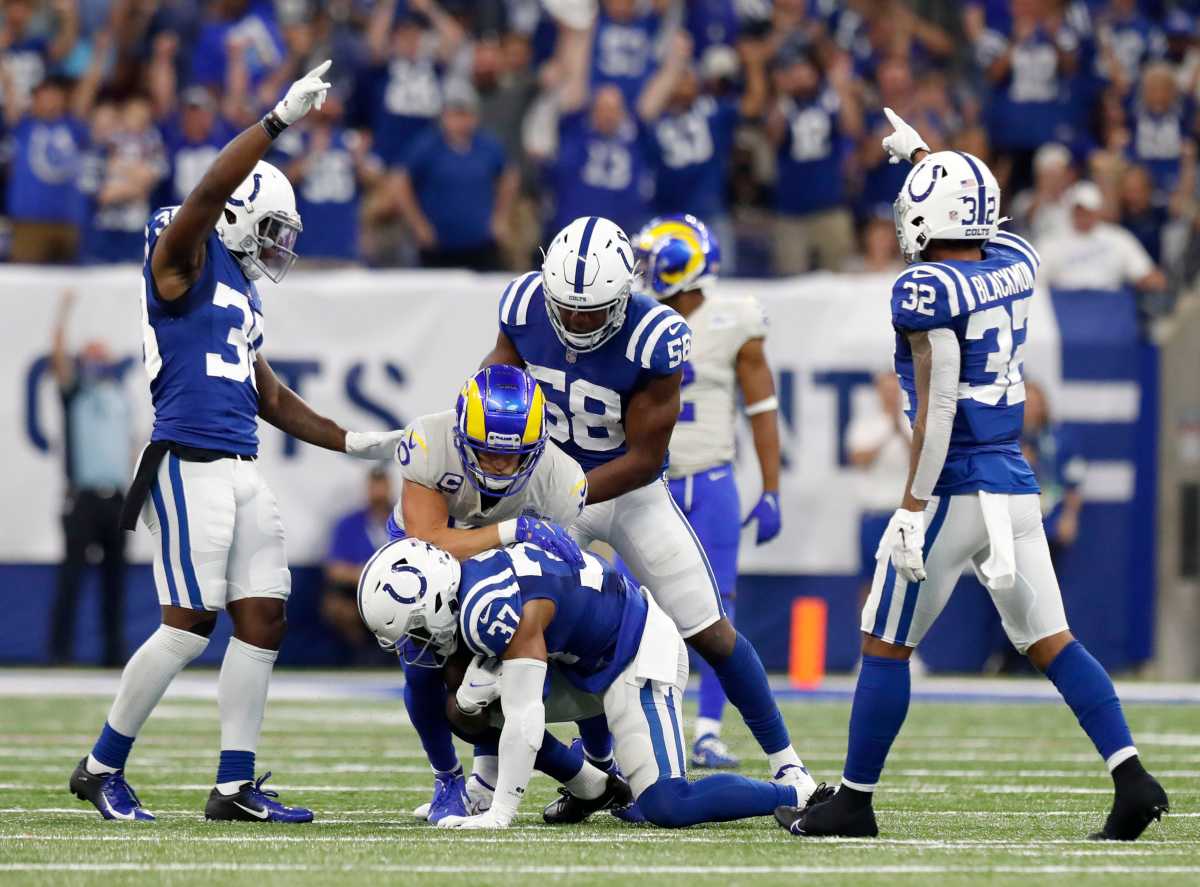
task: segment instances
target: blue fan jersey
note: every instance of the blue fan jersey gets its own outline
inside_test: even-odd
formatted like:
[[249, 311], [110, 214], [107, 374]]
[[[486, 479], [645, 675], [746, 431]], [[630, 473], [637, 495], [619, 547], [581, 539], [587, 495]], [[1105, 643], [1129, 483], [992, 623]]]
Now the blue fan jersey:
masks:
[[603, 560], [585, 551], [585, 566], [580, 570], [535, 546], [520, 544], [503, 550], [494, 549], [463, 562], [459, 596], [459, 620], [463, 639], [471, 652], [489, 657], [502, 658], [518, 628], [526, 602], [541, 599], [552, 601], [556, 610], [544, 633], [548, 657], [577, 688], [590, 694], [604, 691], [628, 665], [638, 650], [649, 608], [639, 589]]
[[549, 321], [540, 272], [531, 272], [512, 280], [501, 298], [499, 312], [500, 330], [511, 340], [530, 373], [539, 381], [547, 401], [547, 421], [552, 439], [587, 472], [626, 453], [625, 417], [631, 397], [655, 378], [679, 372], [691, 348], [691, 331], [681, 315], [643, 294], [631, 295], [622, 329], [593, 352], [576, 353], [562, 344]]
[[923, 262], [909, 266], [895, 281], [891, 298], [892, 318], [896, 332], [895, 368], [904, 393], [904, 407], [910, 421], [915, 421], [917, 401], [912, 350], [904, 333], [943, 327], [953, 329], [961, 346], [959, 398], [946, 461], [934, 495], [951, 495], [982, 491], [1014, 494], [1039, 492], [1037, 481], [1020, 447], [1025, 397], [1022, 367], [1027, 321], [1039, 257], [1028, 241], [1007, 232], [1000, 232], [984, 246], [982, 261]]
[[207, 239], [204, 264], [199, 277], [184, 296], [170, 303], [159, 298], [151, 272], [151, 258], [158, 239], [172, 219], [177, 207], [158, 209], [146, 227], [146, 256], [143, 268], [143, 355], [149, 379], [155, 417], [151, 441], [167, 441], [242, 455], [256, 455], [258, 399], [254, 373], [256, 354], [263, 342], [262, 300], [214, 229]]

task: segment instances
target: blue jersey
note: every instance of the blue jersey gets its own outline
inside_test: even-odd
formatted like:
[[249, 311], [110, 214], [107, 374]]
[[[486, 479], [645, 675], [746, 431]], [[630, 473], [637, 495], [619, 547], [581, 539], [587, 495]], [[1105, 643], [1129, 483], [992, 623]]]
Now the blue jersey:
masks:
[[655, 193], [655, 209], [662, 214], [688, 212], [709, 220], [728, 214], [725, 187], [735, 131], [739, 117], [736, 101], [715, 99], [710, 96], [702, 96], [683, 112], [665, 115], [652, 125], [657, 146], [658, 166]]
[[1022, 367], [1027, 321], [1039, 257], [1026, 240], [1007, 232], [1000, 232], [984, 246], [982, 261], [923, 262], [910, 266], [895, 281], [891, 301], [893, 324], [897, 332], [895, 366], [904, 393], [904, 406], [910, 422], [915, 420], [917, 402], [912, 351], [905, 333], [940, 328], [953, 329], [961, 346], [961, 363], [958, 402], [946, 463], [934, 491], [935, 495], [953, 495], [983, 490], [996, 493], [1038, 493], [1040, 487], [1020, 448], [1025, 397]]
[[656, 47], [661, 18], [656, 14], [642, 15], [625, 22], [610, 19], [602, 9], [594, 26], [591, 72], [592, 91], [605, 84], [615, 84], [623, 93], [627, 107], [633, 108], [657, 66]]
[[781, 213], [799, 215], [825, 210], [841, 205], [844, 201], [844, 183], [843, 164], [845, 145], [839, 122], [840, 100], [832, 89], [827, 89], [809, 98], [788, 98], [783, 103], [782, 109], [787, 122], [785, 136], [778, 149], [778, 175], [775, 191], [774, 207]]
[[214, 229], [207, 239], [204, 265], [198, 278], [183, 297], [167, 303], [158, 296], [151, 272], [151, 257], [157, 241], [178, 207], [158, 209], [146, 227], [146, 254], [143, 270], [143, 355], [150, 381], [151, 398], [155, 416], [151, 441], [166, 441], [244, 455], [257, 455], [258, 394], [254, 376], [256, 354], [263, 342], [261, 301], [256, 289]]
[[559, 340], [549, 321], [540, 272], [529, 272], [510, 283], [500, 301], [499, 316], [500, 330], [510, 339], [532, 375], [539, 381], [547, 402], [547, 421], [552, 439], [587, 472], [626, 453], [625, 419], [630, 398], [655, 378], [678, 373], [691, 348], [691, 330], [680, 315], [646, 295], [631, 295], [622, 329], [600, 347], [584, 354], [571, 351]]
[[566, 114], [559, 120], [559, 146], [557, 155], [548, 173], [556, 203], [551, 229], [558, 230], [580, 216], [600, 215], [613, 221], [626, 231], [636, 231], [648, 220], [650, 200], [654, 189], [653, 169], [650, 159], [653, 150], [648, 133], [642, 125], [631, 118], [622, 125], [615, 134], [606, 135], [594, 129], [585, 113]]
[[576, 687], [587, 693], [604, 691], [628, 665], [638, 650], [649, 607], [638, 588], [598, 556], [584, 552], [585, 564], [581, 570], [534, 546], [523, 544], [489, 551], [463, 562], [459, 596], [459, 622], [464, 642], [474, 654], [502, 658], [518, 628], [526, 602], [545, 599], [554, 603], [556, 613], [543, 631], [548, 657]]

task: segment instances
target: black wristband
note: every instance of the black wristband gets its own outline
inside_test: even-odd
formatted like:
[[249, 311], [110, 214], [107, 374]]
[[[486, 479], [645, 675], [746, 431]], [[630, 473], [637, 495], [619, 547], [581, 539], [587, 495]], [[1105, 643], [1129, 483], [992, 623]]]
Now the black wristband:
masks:
[[271, 111], [260, 120], [260, 124], [268, 136], [273, 140], [287, 128], [287, 124], [282, 121], [274, 111]]

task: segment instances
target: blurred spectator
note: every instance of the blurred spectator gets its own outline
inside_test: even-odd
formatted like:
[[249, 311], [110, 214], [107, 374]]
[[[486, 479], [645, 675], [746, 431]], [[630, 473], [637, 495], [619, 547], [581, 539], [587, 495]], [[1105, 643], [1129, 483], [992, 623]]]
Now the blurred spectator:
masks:
[[354, 262], [359, 258], [359, 221], [362, 190], [370, 187], [382, 178], [383, 171], [380, 159], [369, 152], [366, 137], [341, 127], [342, 103], [337, 94], [329, 94], [322, 108], [309, 113], [300, 126], [291, 127], [276, 140], [275, 151], [280, 166], [295, 185], [298, 211], [302, 221], [308, 220], [302, 236], [304, 261], [328, 264]]
[[620, 90], [626, 106], [633, 107], [636, 103], [656, 69], [656, 45], [660, 37], [661, 11], [671, 4], [668, 0], [652, 0], [649, 11], [636, 0], [600, 0], [600, 9], [593, 28], [591, 86], [598, 91], [602, 86], [611, 84]]
[[[74, 47], [78, 36], [77, 0], [54, 0], [46, 4], [35, 3], [30, 0], [3, 0], [3, 25], [0, 29], [0, 75], [7, 80], [7, 87], [2, 98], [6, 117], [13, 119], [23, 114], [27, 108], [34, 89], [64, 61]], [[34, 32], [34, 18], [39, 6], [49, 6], [53, 13], [53, 28], [50, 36]]]
[[1139, 10], [1138, 0], [1108, 0], [1096, 13], [1098, 38], [1104, 55], [1110, 52], [1116, 67], [1108, 72], [1120, 92], [1127, 92], [1130, 85], [1137, 83], [1139, 72], [1153, 59], [1161, 58], [1166, 50], [1165, 38], [1160, 28]]
[[851, 262], [845, 270], [871, 273], [899, 273], [904, 266], [900, 254], [891, 204], [880, 204], [862, 227], [862, 238], [861, 257]]
[[118, 106], [101, 106], [93, 115], [92, 143], [81, 181], [81, 190], [92, 199], [85, 239], [85, 254], [89, 260], [97, 263], [134, 262], [143, 260], [145, 246], [144, 229], [151, 211], [150, 198], [167, 172], [167, 164], [160, 133], [153, 123], [151, 103], [147, 98], [134, 96]]
[[181, 98], [179, 112], [168, 117], [162, 127], [169, 188], [164, 197], [167, 204], [180, 204], [193, 189], [225, 144], [236, 135], [236, 131], [218, 115], [216, 102], [206, 87], [196, 86], [186, 89]]
[[284, 58], [284, 43], [276, 19], [274, 5], [268, 0], [216, 0], [205, 5], [205, 19], [198, 32], [191, 56], [189, 83], [219, 88], [224, 87], [232, 55], [237, 54], [245, 58], [250, 85], [255, 86], [277, 69]]
[[1160, 264], [1162, 260], [1162, 235], [1169, 221], [1167, 208], [1153, 204], [1153, 184], [1150, 174], [1143, 166], [1129, 166], [1121, 178], [1120, 195], [1120, 224], [1137, 239], [1153, 262]]
[[1166, 279], [1134, 235], [1122, 228], [1103, 220], [1103, 197], [1098, 187], [1090, 182], [1079, 182], [1070, 189], [1068, 200], [1071, 210], [1071, 230], [1038, 246], [1043, 261], [1042, 268], [1043, 278], [1049, 286], [1060, 289], [1118, 291], [1128, 286], [1143, 292], [1159, 292], [1166, 288]]
[[862, 132], [862, 114], [852, 86], [849, 60], [841, 56], [825, 77], [812, 56], [804, 54], [785, 55], [778, 63], [774, 81], [781, 97], [768, 118], [768, 133], [778, 151], [778, 171], [773, 205], [778, 214], [774, 234], [774, 270], [780, 275], [800, 274], [813, 268], [839, 270], [855, 246], [851, 214], [846, 208], [845, 162], [848, 140], [858, 139]]
[[391, 480], [386, 468], [376, 467], [367, 474], [365, 507], [346, 514], [335, 523], [324, 565], [325, 581], [320, 607], [322, 619], [353, 652], [355, 661], [361, 663], [377, 661], [381, 658], [376, 640], [364, 625], [358, 611], [357, 587], [361, 571], [375, 551], [389, 541], [386, 524], [393, 506]]
[[90, 562], [101, 566], [100, 608], [103, 631], [102, 664], [111, 667], [124, 662], [122, 631], [125, 559], [125, 535], [118, 522], [133, 457], [131, 402], [121, 382], [122, 365], [115, 362], [107, 345], [99, 340], [87, 342], [76, 356], [68, 351], [66, 328], [75, 297], [67, 292], [62, 298], [53, 335], [50, 366], [63, 403], [66, 491], [63, 511], [64, 549], [50, 631], [50, 654], [53, 662], [60, 664], [72, 661], [72, 644], [83, 572]]
[[1038, 148], [1033, 160], [1034, 180], [1033, 187], [1017, 194], [1009, 207], [1018, 227], [1027, 232], [1034, 243], [1042, 243], [1048, 239], [1067, 232], [1071, 225], [1067, 194], [1074, 181], [1072, 158], [1069, 150], [1061, 144], [1051, 143]]
[[13, 157], [7, 185], [7, 210], [12, 223], [11, 259], [16, 262], [41, 263], [69, 263], [75, 260], [79, 246], [79, 199], [77, 184], [83, 150], [88, 143], [84, 123], [68, 111], [68, 83], [56, 78], [47, 78], [34, 87], [29, 112], [17, 118], [7, 117], [10, 111], [19, 107], [19, 100], [12, 95], [11, 80], [6, 80], [6, 122], [12, 129]]
[[464, 35], [457, 22], [430, 0], [411, 0], [398, 8], [396, 0], [382, 0], [373, 10], [367, 35], [367, 43], [371, 67], [360, 77], [361, 102], [367, 107], [374, 151], [388, 167], [403, 163], [410, 148], [426, 133], [434, 128], [442, 108], [442, 83], [456, 54], [462, 46]]
[[502, 238], [502, 221], [507, 218], [518, 187], [517, 169], [507, 164], [502, 148], [491, 136], [478, 130], [478, 98], [471, 84], [461, 81], [447, 85], [439, 127], [418, 139], [394, 182], [397, 203], [421, 250], [421, 264], [426, 267], [464, 267], [482, 271], [499, 268], [497, 242]]
[[1140, 94], [1130, 113], [1131, 130], [1128, 153], [1131, 159], [1147, 168], [1153, 180], [1155, 203], [1165, 205], [1178, 185], [1183, 159], [1188, 150], [1194, 153], [1196, 144], [1195, 111], [1191, 100], [1180, 97], [1173, 71], [1165, 62], [1148, 66], [1142, 73]]

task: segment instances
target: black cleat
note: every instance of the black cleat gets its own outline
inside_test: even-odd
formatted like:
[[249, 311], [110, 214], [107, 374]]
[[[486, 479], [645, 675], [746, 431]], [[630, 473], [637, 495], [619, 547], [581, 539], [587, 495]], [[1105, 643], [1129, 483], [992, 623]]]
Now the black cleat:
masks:
[[69, 790], [79, 799], [92, 803], [105, 819], [131, 821], [154, 821], [155, 817], [143, 807], [135, 792], [125, 779], [123, 771], [99, 775], [91, 773], [86, 767], [87, 757], [78, 763], [69, 780]]
[[617, 809], [627, 807], [633, 804], [632, 789], [621, 774], [609, 772], [605, 791], [595, 799], [584, 799], [573, 795], [565, 788], [559, 788], [560, 797], [547, 806], [543, 812], [544, 822], [551, 824], [575, 824], [583, 822], [594, 813], [611, 808]]
[[227, 796], [222, 794], [214, 787], [205, 806], [205, 819], [215, 821], [229, 821], [307, 823], [313, 821], [313, 812], [305, 808], [285, 806], [277, 801], [278, 792], [263, 789], [262, 785], [271, 776], [269, 771], [254, 782], [246, 782], [237, 793]]
[[822, 783], [814, 793], [807, 806], [803, 808], [783, 806], [776, 809], [774, 815], [780, 826], [799, 837], [877, 837], [878, 830], [869, 795], [865, 804], [855, 804], [850, 801], [848, 793], [839, 792]]
[[1102, 830], [1089, 836], [1090, 840], [1135, 841], [1153, 821], [1160, 821], [1163, 814], [1169, 812], [1169, 799], [1164, 789], [1144, 768], [1132, 779], [1118, 783], [1113, 805]]

